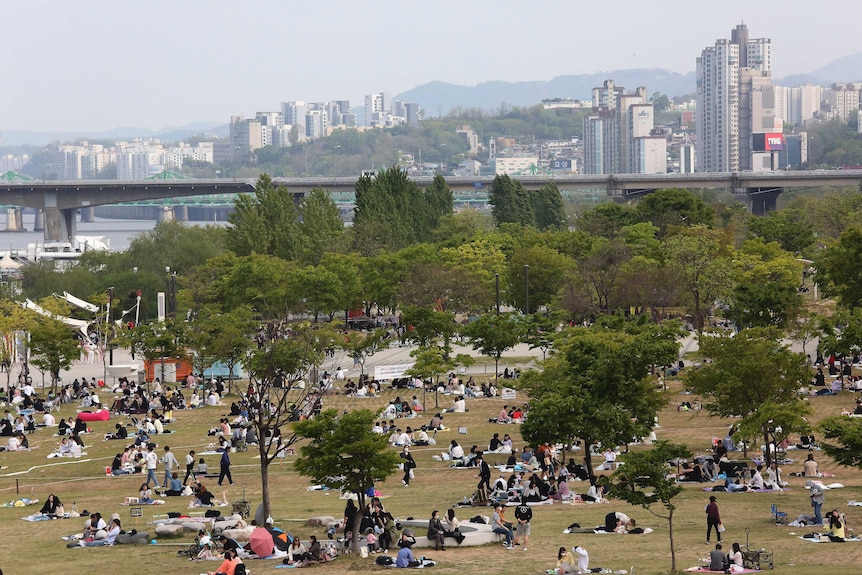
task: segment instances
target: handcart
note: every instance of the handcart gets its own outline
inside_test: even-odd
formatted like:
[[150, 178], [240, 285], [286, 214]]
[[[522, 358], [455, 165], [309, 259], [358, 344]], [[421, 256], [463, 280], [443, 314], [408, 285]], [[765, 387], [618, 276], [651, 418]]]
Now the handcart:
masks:
[[232, 513], [240, 515], [244, 520], [250, 516], [251, 505], [250, 503], [246, 498], [246, 490], [243, 486], [243, 495], [241, 500], [233, 501], [232, 504]]
[[746, 528], [746, 542], [745, 549], [742, 553], [743, 559], [743, 567], [749, 569], [763, 570], [767, 568], [771, 570], [774, 569], [774, 552], [763, 549], [754, 550], [749, 547], [749, 538], [750, 528]]

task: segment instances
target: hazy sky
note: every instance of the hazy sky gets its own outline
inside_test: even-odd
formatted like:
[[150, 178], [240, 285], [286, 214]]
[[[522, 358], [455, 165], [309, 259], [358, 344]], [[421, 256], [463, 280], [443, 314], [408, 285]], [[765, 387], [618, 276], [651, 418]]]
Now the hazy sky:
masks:
[[744, 20], [754, 37], [772, 38], [774, 76], [811, 71], [839, 57], [862, 51], [858, 25], [862, 12], [859, 0], [636, 0], [618, 0], [614, 2], [477, 0], [374, 1], [212, 0], [0, 0], [0, 130], [21, 129], [45, 131], [104, 130], [123, 125], [155, 129], [201, 121], [228, 121], [230, 114], [252, 115], [257, 111], [279, 110], [280, 101], [347, 99], [360, 106], [365, 93], [385, 91], [395, 94], [432, 80], [471, 85], [490, 80], [546, 80], [561, 75], [644, 67], [661, 67], [680, 72], [693, 71], [699, 51], [719, 38], [729, 38], [731, 27]]

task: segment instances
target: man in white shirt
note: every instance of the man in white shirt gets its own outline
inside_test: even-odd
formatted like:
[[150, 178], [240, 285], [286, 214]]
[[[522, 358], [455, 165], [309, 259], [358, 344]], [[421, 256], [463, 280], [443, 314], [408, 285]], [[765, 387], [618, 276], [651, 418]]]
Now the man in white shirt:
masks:
[[589, 564], [589, 557], [588, 553], [585, 549], [580, 546], [577, 546], [572, 549], [573, 553], [577, 556], [578, 560], [577, 568], [579, 573], [590, 573]]
[[164, 489], [169, 487], [172, 476], [174, 470], [179, 468], [179, 464], [173, 453], [170, 450], [170, 446], [164, 446], [164, 456], [162, 457], [162, 461], [164, 468], [165, 475], [164, 476]]
[[43, 416], [43, 425], [47, 427], [50, 427], [55, 425], [56, 424], [54, 416], [49, 413], [45, 413]]
[[346, 376], [344, 370], [339, 366], [336, 370], [335, 375], [335, 379], [341, 381], [345, 380]]
[[398, 446], [407, 446], [411, 445], [411, 440], [409, 436], [405, 430], [399, 434], [396, 444]]
[[154, 487], [158, 487], [159, 485], [156, 475], [156, 470], [158, 461], [158, 457], [154, 450], [154, 445], [151, 443], [147, 443], [147, 450], [144, 457], [146, 462], [147, 476], [146, 484], [149, 485], [151, 479]]
[[760, 490], [764, 489], [764, 482], [761, 471], [762, 471], [763, 467], [762, 465], [758, 465], [755, 472], [752, 476], [748, 484], [750, 488], [756, 490]]

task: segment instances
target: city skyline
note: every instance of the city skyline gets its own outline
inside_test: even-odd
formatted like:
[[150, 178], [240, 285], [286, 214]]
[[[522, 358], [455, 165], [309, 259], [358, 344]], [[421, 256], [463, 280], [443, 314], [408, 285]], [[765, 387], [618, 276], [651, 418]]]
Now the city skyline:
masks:
[[0, 130], [106, 130], [122, 126], [156, 129], [196, 122], [221, 121], [233, 115], [276, 110], [280, 102], [293, 100], [322, 101], [344, 99], [361, 106], [365, 95], [385, 91], [395, 95], [433, 80], [471, 86], [487, 81], [548, 80], [557, 76], [639, 68], [661, 68], [684, 73], [693, 71], [701, 48], [740, 22], [772, 39], [776, 54], [773, 65], [776, 77], [806, 72], [862, 49], [853, 45], [855, 19], [834, 17], [855, 7], [849, 0], [828, 0], [812, 10], [809, 3], [787, 0], [779, 11], [768, 1], [729, 1], [720, 5], [667, 0], [658, 9], [651, 3], [623, 2], [611, 20], [602, 6], [537, 1], [526, 7], [514, 1], [463, 3], [447, 0], [435, 2], [432, 9], [418, 3], [354, 2], [343, 0], [301, 6], [266, 0], [243, 4], [189, 0], [179, 3], [162, 0], [118, 6], [107, 0], [89, 0], [76, 4], [49, 0], [31, 3], [3, 3], [0, 14], [6, 24], [0, 45], [7, 90], [0, 92]]

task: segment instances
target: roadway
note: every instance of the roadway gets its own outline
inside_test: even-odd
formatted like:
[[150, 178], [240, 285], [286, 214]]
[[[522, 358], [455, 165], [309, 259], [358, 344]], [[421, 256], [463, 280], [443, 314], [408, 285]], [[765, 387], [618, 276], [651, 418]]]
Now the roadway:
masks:
[[[45, 215], [45, 239], [53, 241], [65, 241], [74, 235], [76, 210], [87, 207], [150, 200], [253, 192], [256, 179], [180, 179], [128, 181], [117, 180], [32, 181], [0, 183], [0, 205], [41, 209]], [[754, 214], [762, 214], [774, 209], [777, 196], [786, 188], [809, 188], [827, 186], [862, 188], [862, 170], [818, 170], [810, 172], [800, 171], [756, 173], [750, 172], [716, 173], [519, 176], [515, 178], [528, 190], [538, 189], [551, 182], [566, 190], [604, 190], [612, 197], [622, 200], [665, 188], [724, 188], [746, 197]], [[292, 194], [302, 195], [314, 188], [322, 188], [334, 192], [354, 191], [357, 177], [319, 177], [315, 178], [275, 178], [274, 183], [286, 186]], [[446, 182], [454, 192], [487, 190], [493, 182], [494, 176], [477, 177], [447, 177]], [[412, 178], [420, 187], [432, 184], [433, 177]]]
[[[78, 209], [84, 207], [147, 200], [254, 192], [255, 179], [186, 179], [182, 180], [144, 180], [140, 181], [106, 180], [39, 181], [5, 182], [0, 185], [0, 205], [36, 208]], [[862, 170], [819, 170], [811, 172], [797, 171], [758, 173], [748, 172], [730, 173], [573, 175], [545, 176], [519, 176], [515, 177], [527, 190], [538, 189], [549, 183], [555, 183], [560, 189], [605, 190], [612, 196], [625, 197], [665, 188], [765, 190], [801, 187], [807, 188], [827, 186], [862, 188]], [[323, 188], [333, 192], [354, 191], [357, 177], [315, 177], [311, 178], [273, 178], [274, 183], [286, 186], [290, 192], [299, 195], [305, 194], [314, 188]], [[487, 190], [493, 182], [494, 176], [469, 177], [446, 177], [446, 182], [453, 191]], [[431, 185], [433, 177], [411, 178], [420, 186]]]

